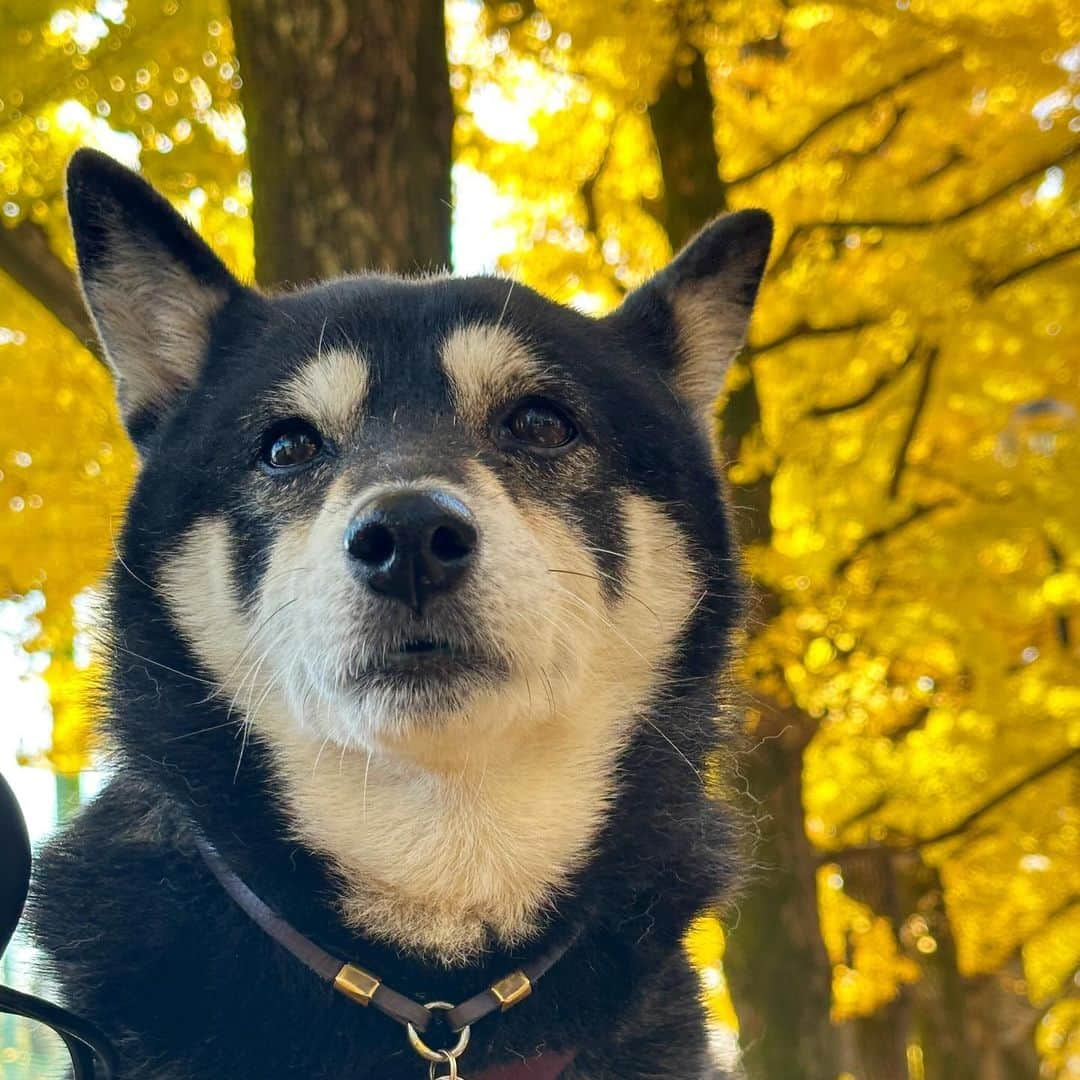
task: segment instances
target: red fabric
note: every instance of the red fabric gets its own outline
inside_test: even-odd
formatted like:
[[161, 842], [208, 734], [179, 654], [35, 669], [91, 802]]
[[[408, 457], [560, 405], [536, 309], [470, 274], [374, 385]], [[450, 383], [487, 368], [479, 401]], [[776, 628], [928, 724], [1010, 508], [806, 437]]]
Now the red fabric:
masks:
[[556, 1080], [576, 1056], [572, 1053], [561, 1053], [546, 1052], [535, 1058], [522, 1062], [516, 1062], [498, 1066], [484, 1071], [477, 1080]]

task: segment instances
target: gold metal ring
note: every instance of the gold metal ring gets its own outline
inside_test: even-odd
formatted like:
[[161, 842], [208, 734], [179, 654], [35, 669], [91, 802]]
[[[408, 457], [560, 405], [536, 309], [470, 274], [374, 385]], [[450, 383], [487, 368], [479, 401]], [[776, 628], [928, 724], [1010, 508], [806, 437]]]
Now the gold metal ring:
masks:
[[[446, 1049], [434, 1050], [425, 1043], [411, 1023], [407, 1023], [406, 1028], [409, 1042], [414, 1051], [427, 1061], [439, 1064], [445, 1064], [448, 1059], [456, 1059], [465, 1051], [469, 1043], [471, 1031], [467, 1024], [461, 1031], [458, 1040], [454, 1047]], [[455, 1006], [446, 1002], [437, 1001], [428, 1003], [424, 1006], [429, 1010], [440, 1010], [447, 1011], [452, 1010]]]

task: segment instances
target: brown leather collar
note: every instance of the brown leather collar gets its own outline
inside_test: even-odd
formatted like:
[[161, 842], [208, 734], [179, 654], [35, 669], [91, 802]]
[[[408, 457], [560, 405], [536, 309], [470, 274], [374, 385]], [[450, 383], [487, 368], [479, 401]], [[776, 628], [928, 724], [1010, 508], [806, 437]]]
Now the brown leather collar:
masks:
[[[375, 975], [325, 951], [280, 916], [246, 885], [208, 841], [196, 834], [194, 842], [208, 868], [234, 902], [266, 933], [321, 979], [358, 1004], [374, 1007], [409, 1030], [410, 1038], [427, 1030], [433, 1018], [432, 1009], [388, 987]], [[445, 1010], [441, 1016], [453, 1032], [464, 1032], [473, 1024], [497, 1011], [506, 1011], [530, 995], [537, 981], [561, 959], [573, 944], [579, 934], [572, 933], [538, 956], [474, 996]], [[494, 1067], [484, 1072], [482, 1080], [555, 1080], [575, 1055], [545, 1052], [536, 1058], [523, 1062]]]

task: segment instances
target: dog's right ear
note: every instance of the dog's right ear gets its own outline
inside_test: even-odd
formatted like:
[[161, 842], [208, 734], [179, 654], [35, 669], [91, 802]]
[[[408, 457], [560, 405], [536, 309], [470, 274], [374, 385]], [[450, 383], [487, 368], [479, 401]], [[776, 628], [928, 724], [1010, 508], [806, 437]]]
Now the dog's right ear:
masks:
[[629, 295], [608, 319], [659, 361], [660, 372], [671, 388], [711, 432], [713, 403], [722, 388], [726, 370], [744, 342], [750, 316], [768, 258], [772, 236], [772, 218], [762, 210], [743, 210], [718, 217], [692, 238], [669, 265]]
[[67, 171], [67, 200], [72, 225], [80, 279], [85, 299], [116, 381], [122, 417], [136, 443], [140, 442], [195, 380], [208, 345], [211, 321], [243, 287], [184, 219], [140, 177], [100, 152], [84, 149], [74, 154]]

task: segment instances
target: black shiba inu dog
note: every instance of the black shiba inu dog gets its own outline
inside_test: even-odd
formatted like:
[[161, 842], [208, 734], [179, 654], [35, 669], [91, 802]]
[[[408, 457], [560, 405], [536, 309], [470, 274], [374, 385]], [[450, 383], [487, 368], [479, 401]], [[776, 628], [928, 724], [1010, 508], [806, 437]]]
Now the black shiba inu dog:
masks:
[[[743, 337], [770, 245], [770, 217], [756, 210], [721, 217], [610, 316], [594, 320], [499, 278], [358, 276], [270, 296], [241, 285], [187, 224], [140, 179], [100, 154], [82, 150], [69, 167], [69, 202], [84, 293], [117, 380], [122, 415], [142, 458], [110, 581], [105, 729], [116, 767], [108, 787], [43, 854], [31, 918], [70, 1005], [106, 1029], [131, 1080], [311, 1078], [700, 1078], [714, 1076], [697, 980], [680, 945], [690, 921], [724, 892], [737, 866], [731, 818], [702, 782], [726, 736], [716, 696], [739, 612], [739, 581], [708, 431], [708, 408]], [[402, 1023], [409, 1017], [435, 1062], [417, 1056]], [[463, 1029], [472, 1039], [460, 1059], [449, 1052]]]

